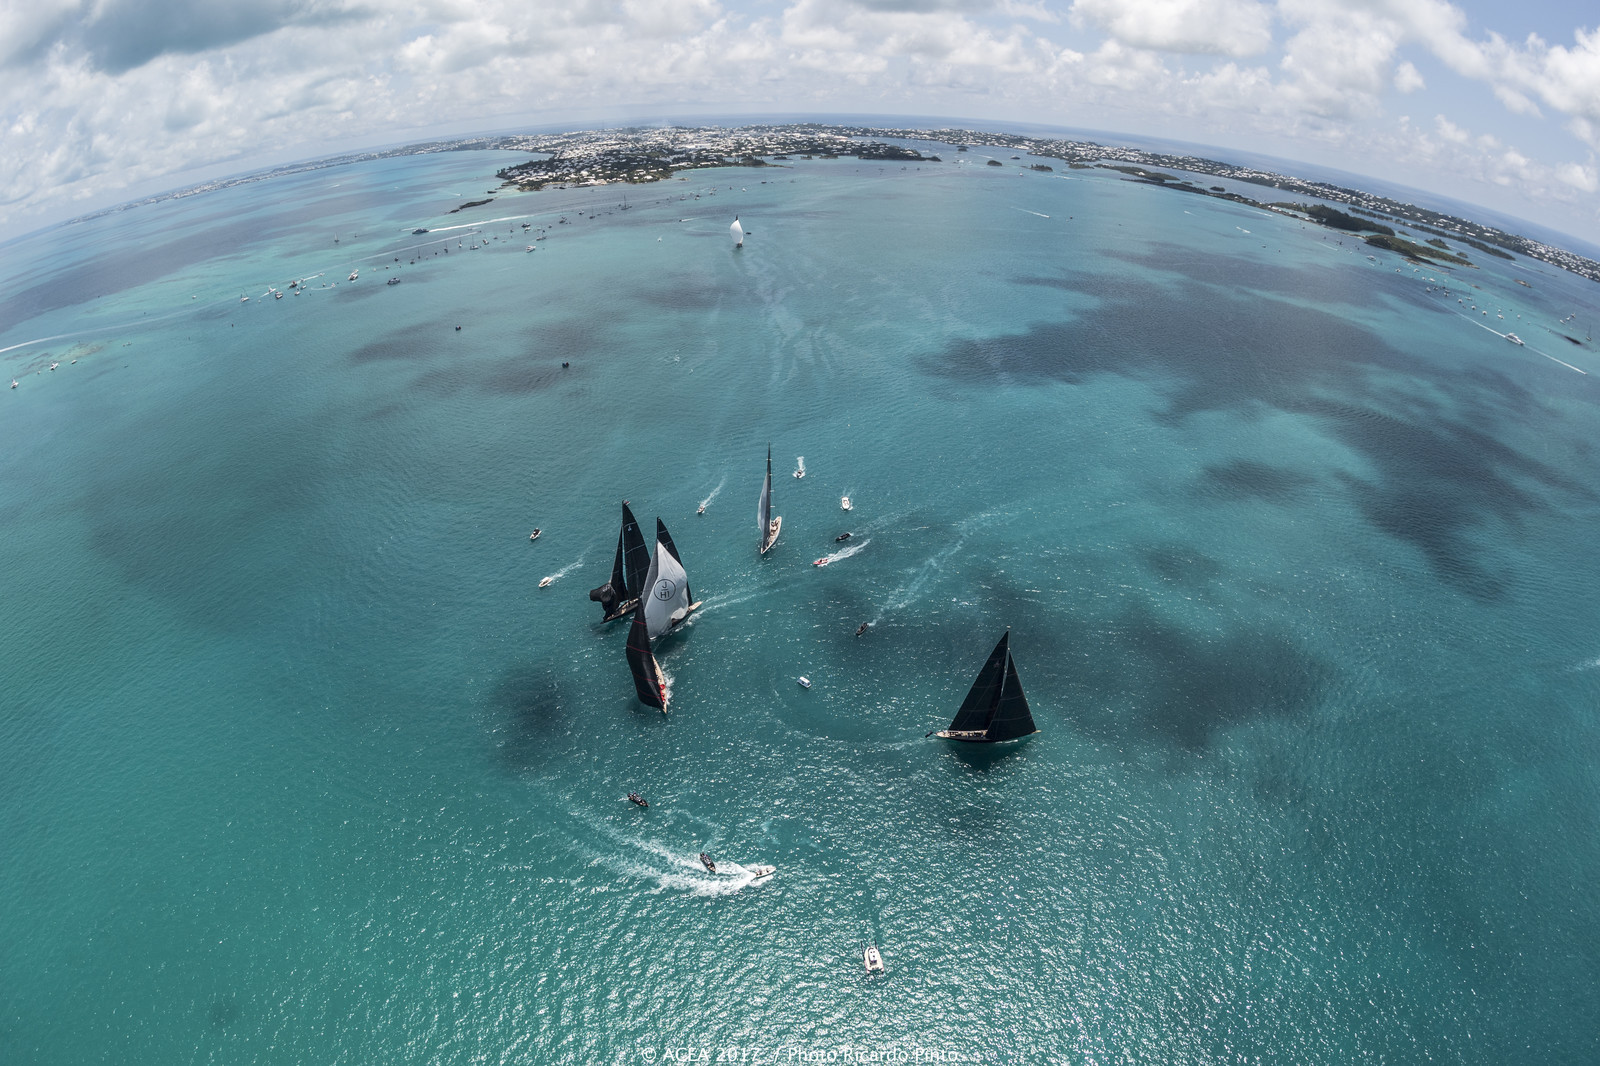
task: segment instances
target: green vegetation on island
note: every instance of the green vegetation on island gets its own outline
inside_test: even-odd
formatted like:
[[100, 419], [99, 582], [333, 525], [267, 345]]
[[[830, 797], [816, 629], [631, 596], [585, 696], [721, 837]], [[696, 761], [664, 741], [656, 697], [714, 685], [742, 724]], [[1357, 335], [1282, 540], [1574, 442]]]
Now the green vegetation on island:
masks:
[[1427, 261], [1440, 261], [1460, 266], [1474, 266], [1471, 262], [1464, 257], [1428, 247], [1398, 236], [1375, 234], [1361, 238], [1368, 244], [1375, 247], [1396, 252], [1411, 259]]
[[1373, 222], [1369, 222], [1325, 205], [1313, 204], [1309, 205], [1293, 205], [1299, 210], [1320, 223], [1328, 227], [1353, 232], [1367, 231], [1390, 237], [1395, 236], [1395, 232], [1391, 227]]

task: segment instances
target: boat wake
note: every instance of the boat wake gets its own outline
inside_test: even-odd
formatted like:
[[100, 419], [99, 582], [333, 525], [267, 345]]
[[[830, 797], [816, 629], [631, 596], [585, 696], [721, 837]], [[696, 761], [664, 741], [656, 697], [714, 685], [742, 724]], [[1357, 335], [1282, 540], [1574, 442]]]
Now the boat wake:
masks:
[[702, 512], [716, 498], [726, 483], [726, 475], [724, 475], [715, 488], [699, 504], [699, 508]]
[[[1523, 342], [1520, 346], [1529, 350], [1580, 374], [1588, 376], [1588, 372]], [[1469, 316], [1457, 311], [1456, 315], [1503, 339], [1509, 339], [1510, 333], [1501, 333], [1485, 323], [1477, 321]]]
[[877, 626], [889, 612], [902, 610], [917, 601], [927, 587], [940, 573], [945, 563], [964, 548], [965, 536], [959, 536], [957, 540], [932, 556], [914, 571], [910, 580], [894, 593], [871, 621], [872, 626]]
[[804, 456], [798, 456], [795, 474], [796, 477], [802, 477], [806, 474], [806, 470]]
[[577, 560], [541, 580], [541, 587], [547, 584], [553, 584], [572, 571], [582, 565], [585, 556], [581, 553]]
[[1042, 218], [1048, 219], [1052, 216], [1025, 208], [1017, 207], [1016, 210], [1022, 211]]
[[856, 555], [870, 543], [870, 537], [853, 542], [842, 550], [832, 553], [817, 561], [816, 565], [828, 565]]
[[652, 883], [652, 893], [679, 892], [708, 897], [731, 895], [759, 879], [754, 873], [733, 860], [717, 859], [718, 872], [714, 874], [706, 870], [695, 852], [678, 852], [654, 841], [623, 835], [601, 829], [617, 847], [617, 851], [605, 852], [580, 842], [574, 845], [580, 853], [588, 855], [593, 863], [601, 865], [623, 876]]

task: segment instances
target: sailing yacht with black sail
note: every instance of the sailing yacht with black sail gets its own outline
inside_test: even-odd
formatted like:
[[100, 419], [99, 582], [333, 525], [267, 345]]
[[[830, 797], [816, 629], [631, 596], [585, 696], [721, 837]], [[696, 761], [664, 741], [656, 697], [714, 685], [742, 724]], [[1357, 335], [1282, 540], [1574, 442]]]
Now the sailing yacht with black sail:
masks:
[[651, 650], [649, 633], [642, 606], [635, 606], [627, 643], [626, 653], [639, 701], [648, 706], [656, 707], [666, 714], [669, 692], [663, 676]]
[[650, 639], [655, 639], [664, 635], [683, 622], [701, 604], [693, 601], [685, 569], [664, 523], [658, 517], [656, 549], [643, 584], [642, 607]]
[[1009, 627], [990, 655], [949, 727], [934, 734], [940, 738], [968, 742], [996, 742], [1016, 739], [1038, 732], [1009, 651]]
[[611, 579], [605, 584], [590, 591], [589, 598], [601, 604], [605, 622], [617, 620], [634, 609], [645, 586], [645, 581], [650, 565], [650, 555], [627, 500], [622, 502], [622, 520]]
[[765, 554], [774, 544], [780, 533], [782, 521], [781, 516], [773, 516], [771, 458], [769, 445], [765, 477], [758, 505], [758, 522], [761, 534], [760, 549], [761, 554]]

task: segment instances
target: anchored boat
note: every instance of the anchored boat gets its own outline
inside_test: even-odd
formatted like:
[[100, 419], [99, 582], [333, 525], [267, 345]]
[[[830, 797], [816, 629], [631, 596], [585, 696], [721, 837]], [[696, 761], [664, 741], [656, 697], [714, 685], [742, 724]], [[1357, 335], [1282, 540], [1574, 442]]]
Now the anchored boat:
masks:
[[966, 742], [997, 742], [1017, 739], [1038, 732], [1009, 651], [1009, 627], [995, 647], [948, 728], [933, 734], [940, 738]]

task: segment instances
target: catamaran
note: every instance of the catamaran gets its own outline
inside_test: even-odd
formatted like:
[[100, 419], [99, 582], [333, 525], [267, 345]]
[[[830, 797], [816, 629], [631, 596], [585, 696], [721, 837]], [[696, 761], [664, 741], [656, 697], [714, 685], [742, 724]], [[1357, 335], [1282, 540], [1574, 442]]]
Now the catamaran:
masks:
[[1009, 651], [1009, 627], [995, 647], [948, 728], [933, 734], [940, 738], [968, 742], [996, 742], [1016, 739], [1038, 732]]
[[627, 500], [622, 503], [622, 520], [611, 579], [605, 584], [590, 591], [588, 598], [601, 604], [605, 622], [617, 620], [634, 609], [645, 586], [645, 579], [650, 567], [649, 553]]
[[650, 646], [648, 628], [642, 607], [635, 607], [626, 649], [627, 657], [640, 702], [648, 706], [656, 707], [666, 714], [669, 697], [669, 692]]
[[658, 517], [656, 549], [641, 588], [643, 610], [649, 637], [656, 640], [681, 624], [700, 604], [693, 601], [685, 569], [664, 524]]
[[782, 516], [772, 516], [772, 479], [770, 449], [769, 445], [765, 478], [758, 505], [758, 523], [761, 535], [760, 551], [763, 555], [772, 547], [781, 532]]

